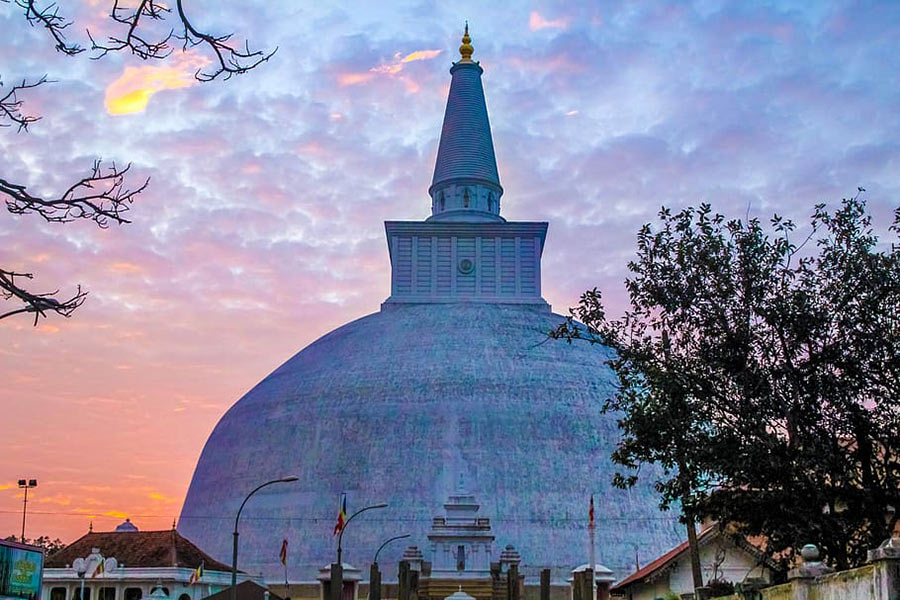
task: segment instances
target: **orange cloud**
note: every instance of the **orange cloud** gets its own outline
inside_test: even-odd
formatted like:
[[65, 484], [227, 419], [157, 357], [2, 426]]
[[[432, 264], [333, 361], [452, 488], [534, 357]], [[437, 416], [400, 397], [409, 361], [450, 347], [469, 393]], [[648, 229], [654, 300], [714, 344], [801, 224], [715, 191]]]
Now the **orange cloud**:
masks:
[[338, 81], [339, 85], [344, 86], [354, 85], [366, 83], [375, 77], [374, 73], [369, 72], [367, 73], [352, 73], [342, 74], [338, 76]]
[[169, 497], [159, 493], [149, 493], [149, 498], [155, 500], [160, 501], [166, 503], [174, 503], [178, 501], [178, 498]]
[[428, 60], [434, 58], [439, 55], [443, 51], [439, 50], [420, 50], [407, 54], [401, 61], [402, 63], [406, 63], [418, 60]]
[[140, 272], [144, 269], [138, 265], [132, 263], [120, 261], [121, 262], [115, 262], [111, 264], [110, 269], [111, 270], [118, 273], [135, 273]]
[[570, 19], [567, 17], [561, 17], [557, 19], [548, 20], [536, 11], [531, 11], [529, 19], [529, 26], [532, 31], [536, 31], [549, 28], [556, 29], [567, 29], [569, 25]]
[[57, 494], [52, 496], [47, 497], [47, 496], [37, 498], [37, 503], [48, 503], [60, 505], [67, 506], [71, 504], [71, 497], [66, 495], [61, 494]]
[[198, 82], [193, 76], [196, 71], [209, 63], [209, 58], [189, 53], [182, 53], [170, 58], [166, 65], [162, 66], [149, 65], [137, 67], [126, 67], [122, 75], [107, 87], [105, 97], [105, 106], [108, 113], [114, 115], [131, 114], [144, 111], [150, 99], [155, 93], [163, 90], [190, 87]]
[[344, 73], [338, 75], [338, 83], [342, 86], [365, 84], [373, 80], [377, 75], [385, 75], [397, 79], [402, 82], [409, 93], [417, 93], [420, 89], [419, 85], [405, 75], [400, 75], [407, 63], [416, 61], [433, 59], [440, 54], [442, 50], [417, 50], [403, 56], [400, 52], [396, 53], [392, 62], [383, 64], [373, 67], [366, 72], [360, 73]]

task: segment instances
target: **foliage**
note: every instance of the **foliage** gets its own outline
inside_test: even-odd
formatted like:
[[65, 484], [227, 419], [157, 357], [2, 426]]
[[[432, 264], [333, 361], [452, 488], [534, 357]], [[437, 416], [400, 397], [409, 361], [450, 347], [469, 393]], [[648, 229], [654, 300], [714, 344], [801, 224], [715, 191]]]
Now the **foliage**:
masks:
[[[883, 245], [873, 232], [865, 204], [857, 194], [832, 213], [819, 204], [811, 217], [811, 235], [801, 244], [792, 242], [795, 224], [775, 215], [770, 234], [758, 220], [727, 220], [706, 205], [678, 212], [662, 209], [657, 230], [646, 224], [638, 234], [637, 258], [629, 264], [630, 309], [619, 319], [607, 318], [598, 290], [587, 291], [567, 322], [552, 334], [556, 337], [605, 344], [617, 351], [609, 364], [618, 377], [619, 389], [604, 408], [617, 414], [623, 437], [612, 458], [624, 468], [613, 483], [623, 488], [635, 484], [642, 464], [655, 463], [662, 468], [653, 474], [663, 509], [679, 501], [688, 513], [735, 523], [741, 535], [761, 536], [769, 555], [787, 563], [804, 543], [817, 543], [833, 566], [844, 568], [864, 562], [866, 551], [887, 538], [900, 518], [900, 486], [900, 247]], [[889, 231], [900, 233], [900, 208]]]
[[[182, 49], [196, 48], [211, 55], [210, 69], [196, 71], [195, 77], [203, 82], [245, 73], [270, 59], [275, 52], [251, 51], [248, 42], [242, 47], [233, 43], [231, 34], [215, 35], [201, 29], [189, 17], [182, 0], [175, 0], [175, 26], [166, 27], [166, 20], [173, 10], [159, 0], [140, 0], [135, 3], [112, 0], [109, 17], [119, 31], [99, 41], [88, 31], [94, 60], [113, 52], [125, 51], [143, 60], [165, 60], [174, 52], [173, 40], [179, 41]], [[51, 223], [63, 223], [86, 218], [103, 228], [110, 223], [123, 224], [130, 222], [124, 215], [133, 201], [149, 185], [149, 177], [131, 186], [125, 180], [131, 166], [119, 167], [96, 160], [90, 173], [55, 196], [37, 196], [27, 191], [26, 186], [0, 177], [0, 195], [13, 215], [36, 214]], [[35, 325], [50, 312], [67, 318], [85, 301], [87, 294], [79, 285], [74, 295], [58, 298], [59, 290], [45, 293], [32, 292], [22, 286], [34, 275], [0, 267], [0, 298], [16, 303], [12, 310], [0, 311], [0, 319], [26, 313], [33, 315]], [[61, 15], [55, 2], [40, 3], [36, 0], [0, 0], [18, 7], [29, 24], [43, 29], [53, 42], [56, 50], [68, 56], [77, 56], [86, 49], [67, 39], [67, 30], [73, 23]], [[22, 93], [51, 82], [46, 75], [32, 80], [23, 79], [20, 84], [9, 87], [5, 94], [0, 93], [0, 128], [14, 125], [18, 132], [24, 132], [42, 117], [22, 112]]]
[[735, 591], [735, 587], [733, 583], [727, 580], [713, 579], [706, 584], [707, 589], [708, 587], [710, 597], [714, 598], [732, 595]]
[[[58, 538], [52, 539], [47, 536], [41, 536], [33, 539], [26, 538], [25, 543], [43, 548], [45, 551], [45, 556], [49, 557], [65, 548], [67, 545]], [[3, 540], [17, 542], [21, 540], [17, 535], [9, 535]]]

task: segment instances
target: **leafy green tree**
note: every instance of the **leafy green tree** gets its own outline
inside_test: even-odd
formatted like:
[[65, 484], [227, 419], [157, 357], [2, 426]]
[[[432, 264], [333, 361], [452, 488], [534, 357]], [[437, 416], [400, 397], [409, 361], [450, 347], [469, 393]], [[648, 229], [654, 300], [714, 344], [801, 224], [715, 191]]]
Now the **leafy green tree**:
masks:
[[[52, 539], [48, 536], [42, 536], [32, 539], [27, 539], [26, 537], [25, 543], [43, 548], [45, 551], [45, 556], [49, 557], [58, 552], [66, 547], [66, 544], [58, 538]], [[15, 535], [10, 535], [3, 539], [6, 541], [10, 541], [17, 542], [21, 541], [19, 537]]]
[[[638, 247], [626, 284], [631, 306], [621, 318], [607, 318], [599, 291], [587, 291], [567, 322], [552, 334], [556, 337], [604, 344], [617, 351], [609, 364], [618, 377], [619, 389], [604, 408], [617, 414], [623, 437], [612, 458], [624, 468], [613, 483], [622, 488], [635, 484], [643, 464], [656, 463], [661, 469], [652, 472], [663, 509], [681, 504], [686, 523], [705, 516], [736, 525], [738, 534], [762, 537], [769, 554], [787, 563], [805, 542], [818, 543], [832, 565], [842, 569], [864, 562], [867, 551], [891, 535], [898, 527], [900, 490], [900, 246], [880, 243], [859, 193], [832, 213], [819, 204], [811, 217], [811, 233], [799, 245], [792, 240], [795, 224], [775, 215], [768, 230], [757, 220], [728, 220], [705, 205], [675, 213], [663, 208], [656, 229], [647, 224], [638, 233]], [[896, 210], [890, 233], [900, 233], [900, 209]]]

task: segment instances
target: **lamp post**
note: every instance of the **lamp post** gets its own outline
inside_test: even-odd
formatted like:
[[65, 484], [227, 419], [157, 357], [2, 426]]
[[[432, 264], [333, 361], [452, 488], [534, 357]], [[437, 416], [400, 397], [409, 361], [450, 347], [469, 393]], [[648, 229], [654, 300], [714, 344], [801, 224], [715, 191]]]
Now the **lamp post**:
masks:
[[383, 542], [376, 552], [372, 563], [370, 567], [369, 600], [381, 600], [381, 575], [377, 561], [380, 551], [389, 543], [400, 539], [409, 538], [410, 534], [403, 535], [392, 537]]
[[77, 570], [77, 574], [80, 580], [80, 591], [79, 600], [84, 600], [84, 582], [86, 571], [82, 570]]
[[337, 560], [338, 565], [342, 565], [342, 537], [347, 527], [354, 517], [368, 510], [385, 508], [389, 505], [386, 503], [380, 503], [375, 505], [367, 506], [353, 513], [347, 520], [341, 530], [338, 537]]
[[238, 525], [240, 516], [243, 509], [248, 500], [259, 490], [267, 486], [278, 483], [285, 483], [297, 481], [299, 477], [293, 476], [286, 477], [269, 481], [260, 485], [251, 491], [245, 498], [240, 506], [236, 516], [233, 534], [233, 555], [231, 585], [231, 600], [236, 600], [237, 596], [236, 591], [236, 577], [238, 557]]
[[18, 482], [18, 487], [25, 490], [24, 493], [23, 509], [22, 530], [21, 539], [23, 544], [26, 544], [25, 533], [25, 527], [27, 507], [27, 494], [28, 490], [37, 487], [37, 479], [20, 479]]
[[410, 534], [403, 535], [392, 537], [383, 542], [376, 552], [373, 561], [374, 564], [377, 564], [377, 559], [380, 552], [385, 546], [391, 542], [401, 539], [409, 538]]

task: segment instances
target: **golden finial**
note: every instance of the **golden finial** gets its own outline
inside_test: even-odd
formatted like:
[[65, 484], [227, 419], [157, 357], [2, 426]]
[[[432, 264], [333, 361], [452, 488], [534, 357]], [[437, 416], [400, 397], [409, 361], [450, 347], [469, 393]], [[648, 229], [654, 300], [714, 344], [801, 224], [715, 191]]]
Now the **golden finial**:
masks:
[[458, 62], [465, 63], [472, 63], [471, 57], [474, 50], [471, 44], [471, 39], [468, 32], [468, 25], [466, 21], [464, 36], [462, 38], [462, 45], [458, 48], [461, 55], [461, 60]]

